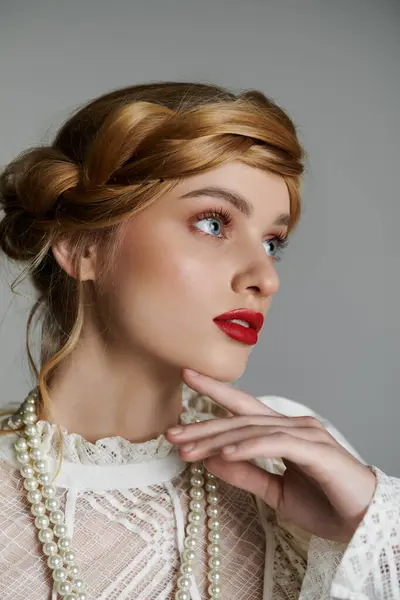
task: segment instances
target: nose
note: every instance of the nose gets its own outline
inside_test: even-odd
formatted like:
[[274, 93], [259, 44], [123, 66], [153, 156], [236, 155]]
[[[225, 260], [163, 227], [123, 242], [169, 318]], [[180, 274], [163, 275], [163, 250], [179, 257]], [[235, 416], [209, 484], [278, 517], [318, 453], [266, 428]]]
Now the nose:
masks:
[[275, 268], [275, 263], [273, 258], [268, 256], [264, 253], [261, 257], [252, 260], [247, 265], [235, 274], [232, 281], [232, 287], [235, 292], [239, 294], [252, 294], [260, 299], [266, 299], [272, 296], [279, 290], [280, 284], [279, 278]]

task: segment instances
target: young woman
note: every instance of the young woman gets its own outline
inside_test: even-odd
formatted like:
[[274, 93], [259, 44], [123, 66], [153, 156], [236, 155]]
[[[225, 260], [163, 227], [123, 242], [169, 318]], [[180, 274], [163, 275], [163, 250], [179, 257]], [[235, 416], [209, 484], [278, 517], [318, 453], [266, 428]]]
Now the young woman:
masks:
[[[236, 94], [211, 85], [165, 82], [121, 89], [94, 100], [80, 110], [61, 128], [52, 145], [29, 150], [10, 164], [2, 174], [0, 244], [5, 255], [22, 263], [38, 294], [28, 324], [28, 332], [35, 316], [41, 324], [40, 366], [37, 370], [28, 346], [35, 386], [20, 406], [8, 409], [0, 439], [0, 596], [2, 600], [85, 599], [249, 599], [399, 598], [400, 483], [376, 467], [366, 465], [336, 429], [305, 406], [279, 397], [253, 397], [228, 385], [243, 373], [279, 283], [275, 266], [300, 215], [300, 186], [304, 154], [289, 115], [257, 90]], [[183, 433], [170, 431], [181, 423]]]

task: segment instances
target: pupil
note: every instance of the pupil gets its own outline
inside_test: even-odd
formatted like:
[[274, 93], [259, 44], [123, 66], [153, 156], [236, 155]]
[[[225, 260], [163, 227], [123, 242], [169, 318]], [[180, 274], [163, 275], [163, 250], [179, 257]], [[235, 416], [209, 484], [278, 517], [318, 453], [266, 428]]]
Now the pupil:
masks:
[[214, 233], [217, 232], [218, 234], [218, 222], [215, 220], [211, 222], [214, 224], [217, 224], [217, 228], [216, 226], [217, 231], [216, 231], [214, 226]]

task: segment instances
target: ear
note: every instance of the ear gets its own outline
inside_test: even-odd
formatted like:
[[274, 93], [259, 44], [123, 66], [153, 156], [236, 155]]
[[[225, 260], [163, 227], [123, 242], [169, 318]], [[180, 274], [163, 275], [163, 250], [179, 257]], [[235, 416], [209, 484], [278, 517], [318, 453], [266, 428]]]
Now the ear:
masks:
[[[78, 279], [78, 273], [76, 270], [75, 259], [72, 246], [70, 240], [64, 238], [57, 241], [52, 247], [52, 251], [55, 259], [61, 268], [71, 277]], [[81, 281], [94, 280], [96, 279], [96, 273], [97, 253], [95, 244], [91, 243], [85, 247], [79, 264], [80, 276]]]

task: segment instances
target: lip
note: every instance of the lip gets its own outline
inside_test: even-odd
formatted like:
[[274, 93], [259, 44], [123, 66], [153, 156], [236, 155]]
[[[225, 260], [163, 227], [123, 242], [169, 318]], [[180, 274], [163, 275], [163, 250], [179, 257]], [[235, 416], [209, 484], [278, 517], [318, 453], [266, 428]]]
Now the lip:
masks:
[[[258, 333], [263, 326], [264, 318], [262, 314], [249, 309], [237, 309], [224, 313], [213, 319], [216, 325], [229, 337], [235, 340], [248, 345], [255, 345], [258, 340]], [[232, 318], [233, 319], [241, 320], [248, 323], [249, 327], [246, 327], [237, 323], [231, 323]]]
[[262, 328], [264, 322], [264, 318], [262, 314], [253, 310], [244, 308], [240, 308], [229, 311], [218, 316], [213, 319], [215, 323], [215, 321], [226, 321], [234, 319], [237, 320], [241, 320], [247, 322], [251, 328], [255, 330], [257, 335]]

